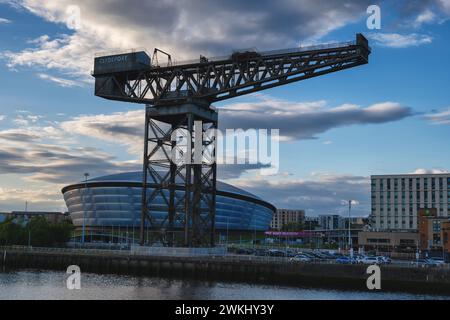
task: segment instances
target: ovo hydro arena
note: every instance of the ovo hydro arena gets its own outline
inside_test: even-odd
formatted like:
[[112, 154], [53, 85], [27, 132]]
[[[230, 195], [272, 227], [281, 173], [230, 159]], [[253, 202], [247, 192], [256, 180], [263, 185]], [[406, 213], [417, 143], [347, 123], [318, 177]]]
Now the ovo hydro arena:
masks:
[[[100, 177], [64, 187], [62, 192], [73, 223], [77, 230], [81, 231], [84, 223], [85, 235], [85, 241], [103, 241], [114, 242], [123, 241], [123, 237], [136, 239], [139, 231], [141, 214], [142, 184], [142, 172], [129, 172]], [[267, 231], [276, 209], [273, 205], [246, 191], [223, 182], [217, 180], [216, 207], [216, 219], [215, 224], [217, 236], [228, 234], [235, 235], [247, 235]], [[164, 223], [168, 210], [165, 200], [160, 195], [151, 202], [152, 214], [158, 225]], [[149, 192], [150, 194], [155, 184], [150, 175], [148, 178]], [[182, 226], [174, 224], [176, 229], [182, 230]], [[119, 239], [113, 235], [120, 232]], [[147, 233], [149, 228], [146, 222]]]

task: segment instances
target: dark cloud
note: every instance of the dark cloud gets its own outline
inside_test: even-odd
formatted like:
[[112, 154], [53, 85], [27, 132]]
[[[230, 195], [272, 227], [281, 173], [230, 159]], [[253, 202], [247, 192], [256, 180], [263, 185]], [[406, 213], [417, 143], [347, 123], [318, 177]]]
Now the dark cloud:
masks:
[[217, 174], [219, 179], [233, 179], [238, 178], [244, 173], [247, 171], [252, 170], [257, 170], [261, 169], [270, 168], [270, 165], [256, 164], [219, 164], [217, 168]]
[[94, 176], [98, 176], [123, 171], [133, 171], [138, 169], [142, 166], [132, 163], [121, 163], [111, 156], [103, 153], [97, 149], [89, 148], [67, 148], [49, 145], [37, 144], [23, 144], [18, 147], [13, 148], [4, 145], [0, 145], [0, 174], [17, 174], [26, 175], [28, 180], [50, 183], [56, 183], [67, 184], [82, 180], [83, 175], [87, 170]]
[[16, 130], [12, 130], [10, 131], [6, 131], [0, 132], [0, 139], [11, 141], [27, 142], [39, 140], [37, 139], [39, 138], [37, 135], [25, 132], [15, 131]]
[[253, 193], [270, 202], [279, 208], [294, 209], [306, 209], [308, 215], [331, 214], [339, 214], [343, 215], [348, 213], [348, 207], [345, 202], [349, 200], [355, 200], [357, 204], [353, 208], [353, 215], [358, 215], [365, 216], [370, 214], [370, 179], [366, 177], [346, 175], [341, 176], [337, 175], [316, 175], [307, 180], [293, 180], [289, 178], [283, 178], [282, 182], [272, 182], [269, 180], [243, 180], [237, 183], [246, 190]]
[[[146, 48], [150, 53], [153, 47], [157, 47], [171, 53], [176, 60], [198, 58], [199, 54], [206, 55], [227, 55], [234, 49], [256, 47], [262, 50], [293, 47], [306, 40], [315, 40], [364, 16], [371, 0], [354, 0], [350, 1], [330, 0], [285, 0], [273, 1], [269, 0], [253, 1], [232, 0], [226, 1], [189, 1], [167, 0], [163, 1], [121, 0], [95, 1], [87, 0], [19, 0], [14, 2], [20, 4], [28, 11], [53, 23], [68, 23], [67, 9], [75, 4], [80, 8], [82, 28], [72, 33], [61, 35], [54, 38], [43, 35], [28, 48], [20, 52], [4, 52], [0, 55], [6, 60], [9, 67], [14, 68], [18, 66], [30, 67], [31, 66], [60, 71], [64, 77], [52, 77], [63, 85], [77, 84], [70, 79], [89, 81], [89, 72], [92, 68], [94, 54], [101, 52], [105, 53], [126, 50], [133, 48]], [[349, 34], [349, 40], [354, 36]]]
[[412, 110], [408, 107], [402, 106], [397, 103], [386, 102], [374, 105], [364, 108], [352, 105], [346, 105], [334, 108], [325, 108], [325, 102], [305, 103], [293, 103], [282, 101], [267, 99], [263, 99], [263, 101], [254, 103], [244, 103], [231, 105], [220, 110], [221, 119], [220, 124], [221, 128], [264, 129], [280, 129], [280, 135], [294, 140], [301, 139], [310, 139], [314, 138], [319, 134], [334, 128], [353, 125], [378, 124], [401, 120], [412, 115]]

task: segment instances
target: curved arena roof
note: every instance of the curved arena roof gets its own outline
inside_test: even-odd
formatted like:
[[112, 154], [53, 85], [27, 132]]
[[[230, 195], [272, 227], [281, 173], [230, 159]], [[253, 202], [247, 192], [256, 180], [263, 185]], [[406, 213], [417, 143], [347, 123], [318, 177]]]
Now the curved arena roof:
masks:
[[[90, 179], [85, 182], [79, 182], [79, 183], [67, 186], [62, 189], [63, 194], [70, 190], [79, 189], [84, 189], [86, 182], [89, 187], [102, 186], [112, 186], [123, 185], [137, 187], [141, 187], [142, 183], [142, 171], [137, 172], [129, 172], [109, 175]], [[274, 211], [277, 209], [271, 204], [265, 201], [259, 197], [251, 193], [221, 181], [217, 181], [217, 195], [226, 195], [238, 198], [243, 198], [261, 204]], [[150, 189], [155, 182], [150, 175], [147, 178]], [[177, 178], [177, 182], [181, 182], [178, 176]]]

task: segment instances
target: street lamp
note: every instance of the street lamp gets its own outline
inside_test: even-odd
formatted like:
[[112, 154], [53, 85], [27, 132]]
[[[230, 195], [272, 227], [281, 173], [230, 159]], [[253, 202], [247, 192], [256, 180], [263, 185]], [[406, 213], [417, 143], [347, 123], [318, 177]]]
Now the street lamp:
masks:
[[351, 232], [351, 212], [352, 200], [349, 200], [348, 203], [349, 207], [348, 214], [348, 239], [349, 249], [350, 249], [352, 245]]
[[83, 216], [82, 235], [82, 243], [84, 246], [85, 241], [85, 237], [86, 219], [86, 200], [87, 184], [87, 180], [89, 176], [89, 173], [85, 173], [84, 175], [85, 179], [85, 187], [83, 195], [83, 206], [84, 204]]
[[227, 217], [227, 233], [226, 238], [227, 236], [226, 241], [226, 246], [228, 249], [228, 245], [229, 241], [228, 242], [229, 234], [229, 217]]

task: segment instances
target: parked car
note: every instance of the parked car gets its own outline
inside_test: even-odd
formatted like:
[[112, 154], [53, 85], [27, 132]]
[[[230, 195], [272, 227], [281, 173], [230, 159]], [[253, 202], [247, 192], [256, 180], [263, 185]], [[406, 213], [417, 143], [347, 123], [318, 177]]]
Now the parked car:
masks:
[[433, 261], [429, 259], [419, 259], [417, 260], [411, 261], [411, 265], [417, 265], [419, 267], [435, 267], [439, 265]]
[[300, 254], [307, 257], [311, 259], [316, 259], [316, 257], [313, 253], [309, 252], [301, 252]]
[[237, 254], [242, 255], [249, 255], [253, 254], [253, 250], [249, 249], [242, 248], [238, 248], [236, 252]]
[[378, 256], [378, 257], [382, 262], [382, 264], [391, 264], [392, 262], [391, 258], [384, 256]]
[[336, 259], [336, 263], [341, 264], [354, 264], [355, 262], [354, 260], [349, 257], [343, 256], [341, 257], [340, 257]]
[[362, 264], [362, 260], [366, 259], [368, 257], [363, 255], [359, 255], [354, 258], [356, 262], [356, 263], [361, 264]]
[[332, 260], [334, 260], [338, 258], [338, 257], [334, 255], [327, 252], [322, 252], [321, 254], [323, 255], [325, 259]]
[[325, 260], [329, 258], [329, 257], [321, 252], [315, 252], [314, 254], [320, 259]]
[[266, 256], [268, 255], [267, 250], [263, 249], [256, 249], [254, 255], [257, 256]]
[[313, 260], [307, 256], [303, 255], [298, 255], [289, 259], [291, 260], [289, 261], [294, 262], [312, 262]]
[[428, 258], [427, 260], [432, 263], [436, 264], [437, 265], [444, 265], [445, 263], [444, 259], [442, 258]]
[[268, 255], [272, 257], [286, 257], [286, 252], [284, 251], [279, 250], [275, 249], [272, 249], [268, 251]]
[[296, 254], [292, 252], [288, 251], [285, 253], [285, 256], [291, 258], [296, 256]]
[[360, 264], [377, 265], [383, 264], [384, 263], [382, 259], [379, 257], [363, 257], [359, 259], [356, 261]]

